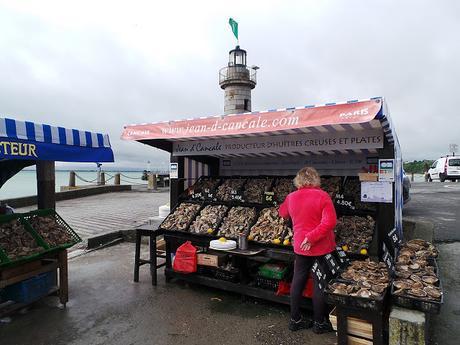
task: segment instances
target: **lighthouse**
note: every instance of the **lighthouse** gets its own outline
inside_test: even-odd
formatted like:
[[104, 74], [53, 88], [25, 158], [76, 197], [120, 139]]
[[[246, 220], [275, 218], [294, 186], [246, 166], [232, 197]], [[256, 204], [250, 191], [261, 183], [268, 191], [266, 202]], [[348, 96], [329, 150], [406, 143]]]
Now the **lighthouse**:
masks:
[[224, 102], [224, 114], [234, 114], [247, 112], [251, 112], [251, 91], [256, 87], [257, 66], [247, 67], [247, 52], [237, 45], [234, 49], [229, 52], [229, 58], [228, 65], [219, 71], [219, 85], [225, 91]]

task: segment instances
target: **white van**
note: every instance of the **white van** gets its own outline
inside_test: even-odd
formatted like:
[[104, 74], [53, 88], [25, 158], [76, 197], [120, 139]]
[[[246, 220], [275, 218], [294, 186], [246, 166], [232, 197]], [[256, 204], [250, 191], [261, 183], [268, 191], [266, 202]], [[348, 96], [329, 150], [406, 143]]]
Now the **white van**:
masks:
[[460, 156], [445, 156], [447, 157], [442, 157], [437, 160], [433, 163], [428, 171], [428, 179], [431, 183], [434, 179], [435, 180], [439, 179], [440, 182], [444, 182], [446, 180], [450, 180], [454, 182], [458, 179], [460, 179]]

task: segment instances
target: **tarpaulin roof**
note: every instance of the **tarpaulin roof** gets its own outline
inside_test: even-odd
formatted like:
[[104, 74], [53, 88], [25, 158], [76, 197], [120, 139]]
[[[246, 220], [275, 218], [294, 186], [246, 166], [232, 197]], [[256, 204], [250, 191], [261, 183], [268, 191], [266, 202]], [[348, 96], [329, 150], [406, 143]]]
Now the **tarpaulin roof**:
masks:
[[[269, 137], [274, 138], [282, 138], [287, 135], [293, 139], [296, 135], [303, 138], [310, 137], [316, 140], [329, 136], [335, 141], [340, 140], [340, 135], [353, 132], [358, 133], [384, 133], [389, 143], [394, 143], [395, 136], [386, 109], [383, 98], [376, 97], [371, 99], [359, 100], [352, 100], [341, 103], [330, 103], [247, 113], [205, 117], [160, 122], [129, 125], [125, 126], [121, 137], [125, 140], [136, 140], [171, 152], [175, 155], [193, 155], [181, 142], [206, 141], [211, 145], [211, 141], [219, 139], [220, 143], [230, 143], [236, 138], [242, 138], [250, 144], [257, 138]], [[298, 149], [301, 154], [306, 154], [310, 151], [316, 154], [334, 154], [352, 152], [367, 152], [364, 144], [354, 147], [329, 145], [330, 148], [316, 149], [302, 147]], [[268, 155], [271, 150], [263, 149], [261, 153], [256, 150], [251, 152], [244, 148], [240, 152], [233, 150], [231, 154], [239, 156], [262, 155]], [[194, 153], [199, 155], [206, 154], [220, 157], [224, 157], [229, 153], [224, 150], [217, 150], [213, 152]], [[280, 155], [282, 150], [272, 150], [274, 156]], [[369, 152], [376, 152], [375, 148], [383, 146], [374, 145]], [[279, 144], [273, 143], [272, 147]]]
[[73, 129], [70, 129], [25, 121], [17, 121], [13, 119], [5, 118], [0, 118], [0, 159], [41, 160], [72, 162], [113, 162], [114, 158], [108, 135]]

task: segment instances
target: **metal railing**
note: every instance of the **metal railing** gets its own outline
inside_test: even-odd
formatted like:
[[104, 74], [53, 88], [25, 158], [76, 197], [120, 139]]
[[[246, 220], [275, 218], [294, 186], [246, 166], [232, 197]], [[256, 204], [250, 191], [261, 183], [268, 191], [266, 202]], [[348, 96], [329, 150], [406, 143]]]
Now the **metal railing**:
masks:
[[246, 80], [255, 84], [257, 83], [257, 70], [253, 68], [241, 66], [232, 66], [228, 67], [225, 67], [219, 70], [219, 84], [220, 84], [235, 80]]

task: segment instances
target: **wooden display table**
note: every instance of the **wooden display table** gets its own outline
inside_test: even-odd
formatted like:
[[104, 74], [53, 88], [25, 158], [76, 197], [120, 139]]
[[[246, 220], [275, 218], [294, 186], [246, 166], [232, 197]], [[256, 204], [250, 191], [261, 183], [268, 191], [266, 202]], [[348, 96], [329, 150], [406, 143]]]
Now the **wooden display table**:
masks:
[[[60, 301], [65, 307], [68, 300], [68, 263], [67, 250], [61, 250], [56, 252], [44, 254], [41, 258], [12, 267], [4, 268], [0, 268], [0, 290], [6, 287], [36, 276], [43, 273], [54, 271], [57, 273], [54, 286], [49, 290], [47, 295], [57, 295]], [[22, 308], [46, 296], [43, 296], [27, 303], [16, 303], [8, 301], [0, 305], [0, 317]]]

